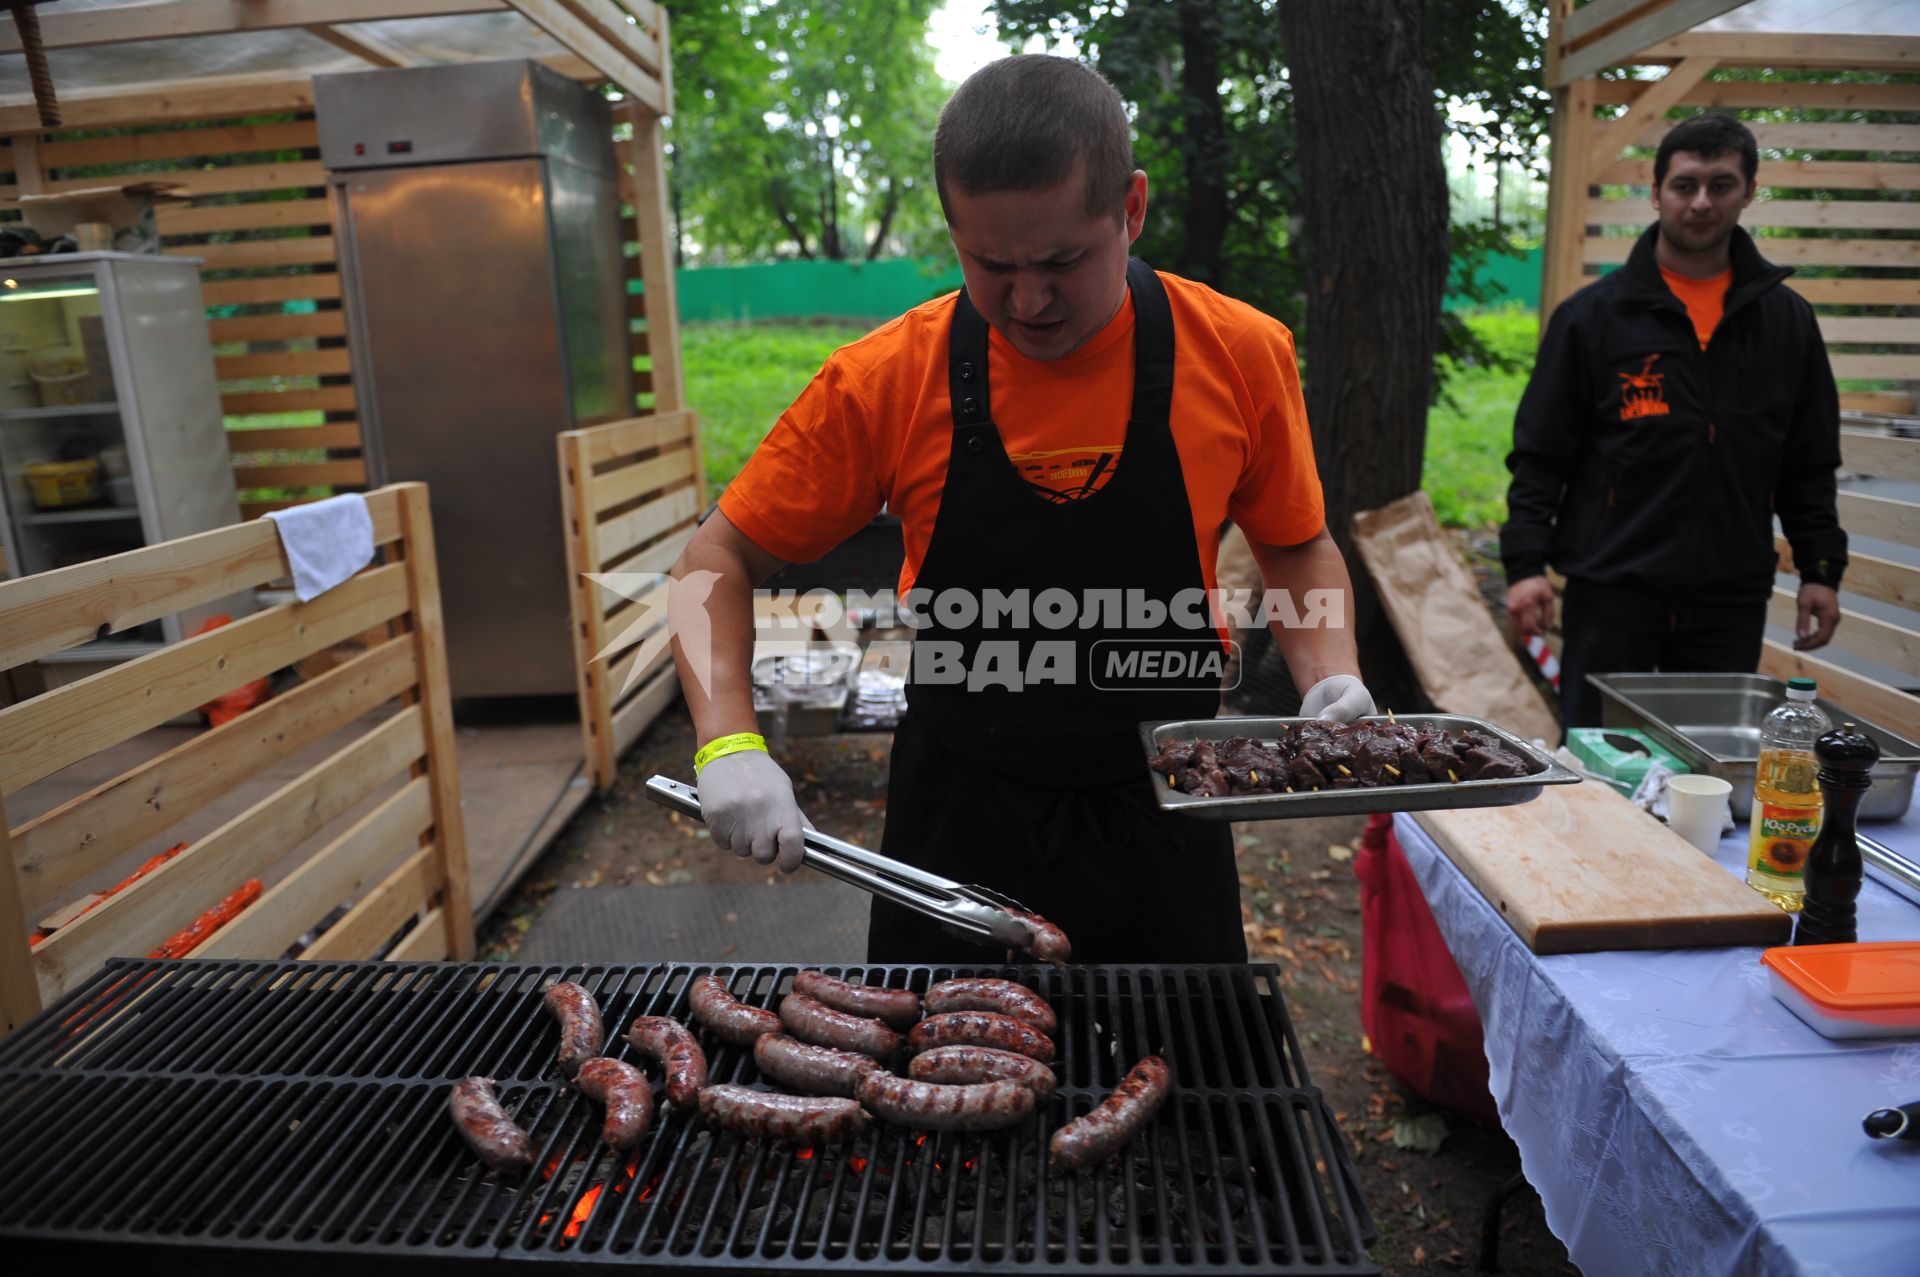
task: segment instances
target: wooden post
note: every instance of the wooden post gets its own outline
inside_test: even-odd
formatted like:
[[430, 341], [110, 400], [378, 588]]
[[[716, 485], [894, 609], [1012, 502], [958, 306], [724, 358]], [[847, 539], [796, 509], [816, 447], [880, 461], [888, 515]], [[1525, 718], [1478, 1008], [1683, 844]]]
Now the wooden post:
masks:
[[634, 131], [629, 147], [630, 171], [622, 164], [622, 194], [634, 208], [645, 291], [649, 351], [651, 359], [655, 413], [665, 413], [686, 407], [670, 222], [669, 197], [664, 160], [664, 144], [659, 117], [638, 104], [625, 111]]
[[1584, 284], [1585, 215], [1589, 180], [1588, 158], [1592, 150], [1594, 87], [1592, 80], [1581, 80], [1554, 92], [1549, 183], [1548, 233], [1543, 263], [1543, 285], [1541, 305], [1541, 330], [1558, 304]]
[[39, 135], [35, 133], [20, 133], [11, 138], [11, 152], [17, 190], [21, 194], [44, 194], [45, 176], [39, 157]]
[[607, 684], [608, 669], [596, 659], [605, 646], [605, 628], [599, 588], [586, 574], [600, 570], [595, 515], [591, 494], [592, 467], [584, 431], [562, 432], [558, 437], [563, 515], [567, 522], [566, 549], [584, 752], [597, 789], [604, 791], [612, 786], [618, 768], [610, 704], [613, 691]]
[[34, 971], [17, 869], [10, 839], [4, 801], [0, 800], [0, 883], [0, 1014], [4, 1014], [4, 1036], [9, 1035], [27, 1022], [42, 1009], [37, 980]]
[[412, 772], [431, 776], [434, 833], [445, 870], [444, 914], [449, 956], [456, 961], [470, 960], [475, 950], [475, 929], [460, 797], [434, 539], [430, 516], [428, 487], [422, 482], [394, 485], [399, 490], [403, 550], [419, 681], [417, 697], [424, 711], [427, 731], [427, 756]]

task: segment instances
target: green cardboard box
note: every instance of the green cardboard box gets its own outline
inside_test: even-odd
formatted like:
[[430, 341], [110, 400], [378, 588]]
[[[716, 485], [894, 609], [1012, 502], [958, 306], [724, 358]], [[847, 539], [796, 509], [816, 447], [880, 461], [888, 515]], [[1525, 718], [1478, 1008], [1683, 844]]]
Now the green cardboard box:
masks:
[[1625, 795], [1631, 796], [1656, 761], [1675, 774], [1686, 774], [1690, 769], [1684, 762], [1661, 747], [1642, 731], [1622, 728], [1575, 728], [1568, 732], [1567, 747], [1589, 772], [1605, 778]]

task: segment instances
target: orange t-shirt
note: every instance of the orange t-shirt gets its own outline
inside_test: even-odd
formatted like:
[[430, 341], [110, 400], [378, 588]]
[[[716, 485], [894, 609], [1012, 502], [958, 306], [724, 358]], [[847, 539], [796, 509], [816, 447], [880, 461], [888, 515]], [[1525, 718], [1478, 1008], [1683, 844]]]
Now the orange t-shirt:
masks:
[[1701, 347], [1705, 349], [1723, 314], [1725, 296], [1733, 279], [1731, 269], [1709, 278], [1695, 278], [1675, 273], [1662, 266], [1660, 271], [1670, 290], [1685, 306]]
[[[902, 520], [906, 556], [898, 589], [909, 590], [930, 544], [952, 445], [947, 348], [954, 293], [908, 312], [834, 354], [774, 426], [719, 501], [725, 515], [762, 549], [790, 562], [812, 562], [859, 529], [885, 506]], [[1293, 546], [1319, 533], [1325, 514], [1290, 331], [1278, 321], [1202, 285], [1162, 273], [1174, 322], [1176, 362], [1171, 416], [1206, 586], [1213, 589], [1221, 523], [1231, 518], [1255, 542]], [[1130, 296], [1113, 319], [1081, 348], [1060, 361], [1034, 361], [1019, 354], [998, 331], [990, 331], [988, 369], [992, 414], [1011, 461], [1036, 489], [1036, 500], [1094, 499], [1123, 461], [1133, 382], [1134, 310]]]

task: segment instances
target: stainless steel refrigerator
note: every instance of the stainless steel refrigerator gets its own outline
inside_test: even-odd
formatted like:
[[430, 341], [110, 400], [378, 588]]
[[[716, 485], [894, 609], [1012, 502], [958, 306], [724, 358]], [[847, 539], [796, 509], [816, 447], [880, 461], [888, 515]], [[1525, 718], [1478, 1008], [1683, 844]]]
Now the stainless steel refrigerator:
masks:
[[633, 414], [634, 395], [611, 119], [606, 99], [529, 60], [315, 76], [314, 91], [321, 155], [329, 180], [355, 387], [369, 476], [374, 483], [422, 479], [429, 484], [453, 693], [458, 698], [575, 694], [556, 434]]

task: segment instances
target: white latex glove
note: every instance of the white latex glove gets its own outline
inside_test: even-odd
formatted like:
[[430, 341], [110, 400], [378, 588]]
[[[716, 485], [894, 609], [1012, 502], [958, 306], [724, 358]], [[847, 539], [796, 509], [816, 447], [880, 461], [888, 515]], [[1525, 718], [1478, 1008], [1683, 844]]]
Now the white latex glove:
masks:
[[1360, 679], [1350, 675], [1335, 675], [1322, 680], [1306, 692], [1301, 705], [1300, 716], [1348, 723], [1377, 713], [1373, 699]]
[[812, 827], [798, 808], [789, 776], [764, 750], [745, 750], [712, 760], [700, 773], [698, 787], [704, 818], [716, 846], [740, 856], [750, 856], [761, 865], [776, 865], [781, 872], [792, 873], [802, 865], [804, 830]]

